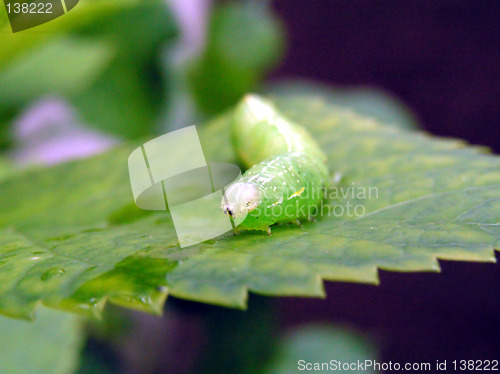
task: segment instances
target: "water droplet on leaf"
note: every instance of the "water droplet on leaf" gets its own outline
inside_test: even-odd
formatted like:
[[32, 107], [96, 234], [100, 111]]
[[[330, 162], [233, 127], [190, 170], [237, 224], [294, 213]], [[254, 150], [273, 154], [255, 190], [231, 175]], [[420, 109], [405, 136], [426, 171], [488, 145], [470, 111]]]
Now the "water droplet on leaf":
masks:
[[56, 268], [51, 268], [42, 274], [41, 279], [42, 281], [46, 281], [51, 279], [55, 277], [59, 277], [63, 275], [66, 272], [62, 269]]

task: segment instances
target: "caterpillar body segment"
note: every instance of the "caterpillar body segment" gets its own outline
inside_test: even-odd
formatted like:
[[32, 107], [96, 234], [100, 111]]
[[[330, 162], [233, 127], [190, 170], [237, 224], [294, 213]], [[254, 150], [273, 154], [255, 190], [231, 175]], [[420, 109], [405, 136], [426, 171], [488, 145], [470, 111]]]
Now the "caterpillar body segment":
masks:
[[232, 135], [233, 145], [238, 156], [248, 169], [241, 178], [227, 188], [221, 206], [225, 213], [234, 217], [247, 216], [236, 230], [260, 230], [270, 232], [270, 226], [277, 223], [295, 222], [301, 219], [310, 219], [313, 208], [317, 206], [324, 197], [324, 193], [328, 180], [328, 169], [326, 165], [326, 157], [319, 146], [305, 128], [286, 119], [277, 111], [272, 104], [256, 95], [247, 95], [236, 108], [232, 125]]

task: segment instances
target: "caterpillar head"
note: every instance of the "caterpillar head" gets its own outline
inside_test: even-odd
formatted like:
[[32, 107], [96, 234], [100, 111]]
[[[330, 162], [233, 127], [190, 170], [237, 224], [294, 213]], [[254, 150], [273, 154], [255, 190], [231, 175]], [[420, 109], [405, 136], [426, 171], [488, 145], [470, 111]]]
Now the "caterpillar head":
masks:
[[221, 203], [221, 207], [225, 213], [236, 218], [246, 216], [246, 214], [256, 209], [262, 200], [262, 192], [257, 185], [250, 183], [234, 183], [227, 188], [224, 195]]

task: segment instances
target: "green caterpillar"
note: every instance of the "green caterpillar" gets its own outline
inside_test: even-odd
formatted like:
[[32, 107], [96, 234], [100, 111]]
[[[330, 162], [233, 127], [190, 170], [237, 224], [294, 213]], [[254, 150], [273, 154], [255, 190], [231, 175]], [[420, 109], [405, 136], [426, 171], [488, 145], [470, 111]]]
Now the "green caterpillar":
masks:
[[281, 115], [270, 102], [256, 95], [251, 94], [244, 97], [235, 110], [231, 128], [231, 135], [235, 151], [247, 170], [240, 179], [234, 182], [226, 189], [221, 206], [224, 212], [236, 218], [246, 216], [236, 230], [260, 230], [270, 232], [270, 226], [277, 223], [293, 222], [304, 218], [311, 219], [311, 207], [316, 207], [323, 198], [328, 179], [328, 171], [325, 155], [310, 134], [301, 126], [290, 121]]

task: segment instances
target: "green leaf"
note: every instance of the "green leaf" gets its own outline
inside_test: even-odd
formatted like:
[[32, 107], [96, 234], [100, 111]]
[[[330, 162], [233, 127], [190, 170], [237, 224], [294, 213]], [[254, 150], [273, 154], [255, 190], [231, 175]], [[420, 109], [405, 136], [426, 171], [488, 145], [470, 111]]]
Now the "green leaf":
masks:
[[89, 124], [104, 131], [115, 134], [122, 138], [137, 138], [151, 133], [155, 125], [155, 118], [160, 107], [158, 99], [157, 103], [153, 98], [156, 91], [140, 78], [143, 66], [123, 59], [118, 59], [113, 65], [109, 67], [96, 83], [87, 90], [73, 98], [72, 102]]
[[100, 74], [107, 65], [114, 54], [110, 44], [103, 41], [98, 41], [87, 38], [58, 37], [49, 42], [32, 49], [28, 55], [19, 56], [0, 72], [0, 85], [2, 89], [0, 93], [0, 100], [3, 106], [18, 105], [37, 98], [47, 93], [51, 94], [68, 95], [87, 88]]
[[126, 138], [135, 138], [152, 133], [164, 101], [163, 92], [163, 82], [159, 66], [161, 59], [161, 49], [175, 36], [176, 28], [165, 3], [159, 0], [153, 0], [131, 8], [126, 8], [119, 12], [103, 16], [99, 21], [91, 24], [79, 32], [84, 35], [96, 39], [112, 40], [117, 51], [116, 57], [99, 78], [89, 89], [72, 96], [72, 102], [81, 113], [83, 118], [91, 125]]
[[[14, 34], [6, 30], [0, 36], [2, 47], [0, 54], [0, 85], [3, 89], [0, 93], [1, 111], [14, 111], [28, 104], [33, 100], [45, 95], [60, 95], [66, 97], [75, 107], [87, 123], [104, 131], [113, 133], [123, 138], [134, 138], [152, 133], [163, 102], [160, 68], [160, 49], [176, 35], [176, 28], [165, 3], [160, 0], [140, 1], [132, 0], [122, 1], [94, 0], [77, 6], [72, 12], [24, 33]], [[3, 55], [4, 48], [11, 51]], [[9, 117], [9, 113], [1, 115]]]
[[[439, 271], [438, 258], [446, 259], [495, 262], [494, 249], [500, 247], [500, 160], [454, 140], [435, 139], [423, 134], [401, 130], [332, 106], [320, 98], [290, 97], [275, 100], [281, 111], [292, 119], [308, 127], [327, 153], [338, 197], [328, 200], [327, 209], [345, 209], [344, 215], [327, 214], [301, 226], [285, 225], [274, 227], [271, 236], [255, 233], [228, 234], [221, 238], [183, 249], [179, 248], [169, 213], [144, 212], [134, 207], [128, 179], [127, 158], [134, 147], [125, 146], [99, 157], [17, 175], [0, 182], [0, 268], [0, 313], [29, 318], [40, 301], [49, 306], [98, 315], [106, 301], [159, 314], [166, 295], [227, 306], [245, 308], [248, 291], [266, 295], [324, 296], [323, 279], [378, 284], [378, 269], [397, 271]], [[202, 143], [208, 160], [234, 162], [228, 129], [229, 116], [225, 115], [208, 124], [202, 131]], [[364, 217], [348, 216], [347, 209], [358, 205], [363, 207]], [[377, 188], [370, 198], [365, 198], [356, 192]]]
[[[136, 0], [124, 0], [120, 1], [116, 0], [111, 1], [107, 0], [93, 0], [78, 3], [78, 7], [64, 15], [51, 21], [36, 27], [29, 31], [13, 34], [10, 25], [6, 22], [0, 25], [0, 41], [2, 48], [0, 51], [0, 67], [3, 68], [4, 64], [8, 64], [11, 60], [29, 52], [30, 48], [41, 45], [55, 36], [61, 36], [61, 34], [72, 32], [95, 22], [102, 17], [128, 9], [136, 7], [143, 2]], [[0, 7], [1, 18], [7, 21], [6, 7]]]
[[0, 180], [5, 178], [10, 174], [11, 174], [14, 168], [13, 167], [8, 160], [7, 160], [2, 157], [0, 157]]
[[36, 321], [32, 322], [11, 319], [0, 316], [0, 366], [3, 374], [42, 374], [51, 373], [58, 374], [73, 373], [78, 366], [80, 353], [84, 336], [81, 323], [78, 317], [65, 313], [44, 308], [39, 308]]
[[245, 1], [239, 1], [217, 6], [214, 11], [210, 21], [206, 48], [200, 58], [195, 61], [188, 74], [196, 101], [203, 113], [214, 114], [234, 104], [242, 95], [256, 86], [262, 78], [281, 58], [284, 48], [284, 33], [280, 22], [273, 14], [265, 2]]
[[351, 331], [326, 325], [306, 325], [297, 328], [288, 333], [282, 340], [278, 349], [279, 351], [271, 364], [264, 370], [263, 374], [284, 374], [307, 370], [317, 373], [329, 373], [337, 371], [348, 373], [375, 373], [372, 367], [363, 367], [358, 370], [358, 366], [348, 367], [342, 365], [368, 361], [373, 361], [377, 359], [374, 347], [365, 339]]

